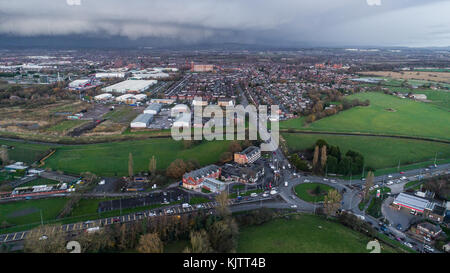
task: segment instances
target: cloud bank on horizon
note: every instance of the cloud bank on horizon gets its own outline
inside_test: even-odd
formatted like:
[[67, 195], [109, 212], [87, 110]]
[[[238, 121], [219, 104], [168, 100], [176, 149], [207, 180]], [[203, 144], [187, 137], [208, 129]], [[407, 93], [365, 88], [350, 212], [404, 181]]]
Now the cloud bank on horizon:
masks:
[[210, 42], [227, 42], [260, 43], [276, 45], [349, 45], [450, 46], [450, 1], [444, 0], [306, 0], [153, 0], [24, 0], [18, 1], [0, 0], [0, 34], [30, 37], [72, 35], [124, 36], [133, 39], [148, 37], [173, 38], [187, 43]]

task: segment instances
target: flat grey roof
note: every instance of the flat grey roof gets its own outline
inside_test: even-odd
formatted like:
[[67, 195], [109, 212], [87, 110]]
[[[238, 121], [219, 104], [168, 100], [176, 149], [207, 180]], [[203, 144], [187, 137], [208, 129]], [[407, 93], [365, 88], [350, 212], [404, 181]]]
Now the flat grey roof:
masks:
[[421, 211], [425, 211], [423, 210], [428, 207], [429, 201], [423, 198], [417, 196], [404, 193], [400, 193], [395, 199], [393, 203], [397, 204], [416, 210]]
[[157, 112], [161, 110], [162, 106], [161, 104], [157, 103], [152, 103], [144, 110], [153, 110]]
[[136, 117], [132, 122], [133, 123], [138, 122], [147, 123], [153, 119], [153, 115], [151, 114], [147, 114], [143, 113], [145, 114], [141, 114]]

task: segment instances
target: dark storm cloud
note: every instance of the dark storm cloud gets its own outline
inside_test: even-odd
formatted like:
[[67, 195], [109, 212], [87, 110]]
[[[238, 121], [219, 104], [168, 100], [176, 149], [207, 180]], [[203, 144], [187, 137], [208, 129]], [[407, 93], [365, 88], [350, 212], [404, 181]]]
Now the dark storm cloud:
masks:
[[264, 0], [104, 0], [80, 0], [81, 5], [74, 5], [79, 0], [0, 0], [0, 34], [8, 34], [20, 36], [76, 35], [95, 34], [106, 36], [122, 36], [134, 39], [145, 37], [155, 37], [174, 38], [189, 42], [222, 40], [237, 42], [241, 41], [250, 42], [266, 41], [274, 43], [287, 42], [305, 42], [319, 44], [354, 45], [450, 45], [448, 36], [437, 34], [449, 32], [450, 22], [448, 14], [450, 10], [450, 1], [426, 0], [281, 0], [274, 1]]

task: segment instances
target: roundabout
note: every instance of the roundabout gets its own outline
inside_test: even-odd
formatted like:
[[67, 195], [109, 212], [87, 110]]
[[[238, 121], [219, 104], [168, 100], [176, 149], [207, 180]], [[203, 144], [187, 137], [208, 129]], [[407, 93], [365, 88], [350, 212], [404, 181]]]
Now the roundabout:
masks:
[[312, 203], [322, 202], [330, 189], [334, 189], [334, 188], [328, 185], [321, 183], [303, 183], [296, 185], [293, 189], [297, 197], [303, 200], [304, 201]]

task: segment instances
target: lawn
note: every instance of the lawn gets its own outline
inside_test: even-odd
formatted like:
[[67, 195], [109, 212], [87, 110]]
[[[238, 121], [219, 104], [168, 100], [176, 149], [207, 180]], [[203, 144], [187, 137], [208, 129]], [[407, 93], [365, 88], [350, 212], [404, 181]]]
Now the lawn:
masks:
[[53, 185], [61, 183], [58, 181], [48, 179], [44, 178], [39, 178], [37, 179], [36, 179], [21, 185], [21, 187], [27, 187], [41, 185]]
[[110, 120], [114, 122], [123, 123], [127, 123], [131, 121], [139, 114], [133, 107], [129, 106], [119, 106], [114, 110], [107, 113], [102, 117], [109, 120]]
[[[293, 219], [276, 219], [259, 226], [244, 227], [240, 232], [238, 247], [237, 252], [240, 253], [369, 253], [370, 251], [366, 249], [366, 245], [371, 239], [338, 223], [332, 222], [313, 215], [298, 215]], [[392, 248], [382, 245], [381, 253], [391, 253], [396, 251]]]
[[40, 215], [40, 211], [42, 211], [42, 218], [44, 222], [47, 221], [54, 220], [58, 215], [68, 200], [64, 198], [53, 198], [51, 199], [42, 199], [28, 200], [16, 202], [5, 203], [0, 205], [0, 223], [6, 222], [13, 225], [22, 225], [35, 224], [40, 223], [41, 219]]
[[38, 160], [45, 155], [50, 148], [50, 146], [46, 145], [34, 144], [12, 141], [0, 140], [0, 145], [6, 145], [13, 148], [8, 150], [8, 155], [11, 160], [24, 162], [30, 164]]
[[351, 99], [370, 100], [370, 106], [364, 107], [357, 107], [343, 111], [333, 116], [321, 119], [306, 126], [304, 126], [302, 118], [280, 123], [280, 128], [285, 129], [289, 128], [313, 131], [346, 132], [384, 134], [423, 137], [450, 140], [450, 113], [447, 111], [437, 106], [421, 102], [417, 102], [409, 99], [403, 99], [377, 92], [357, 93], [346, 98]]
[[52, 132], [56, 132], [60, 133], [65, 132], [69, 130], [80, 126], [83, 124], [87, 123], [89, 121], [79, 120], [65, 120], [49, 128], [48, 131]]
[[412, 89], [402, 88], [390, 87], [389, 89], [394, 92], [410, 93], [408, 92], [410, 92], [414, 94], [423, 94], [427, 96], [427, 100], [428, 100], [432, 101], [430, 103], [438, 106], [446, 110], [450, 110], [450, 91], [443, 90], [421, 89]]
[[[308, 202], [319, 202], [324, 201], [324, 197], [328, 192], [329, 190], [334, 188], [327, 185], [319, 183], [304, 183], [296, 186], [294, 190], [295, 190], [296, 195], [301, 199]], [[320, 188], [320, 194], [314, 194], [313, 192], [318, 185]]]
[[[450, 158], [450, 144], [438, 143], [426, 141], [411, 140], [394, 138], [378, 137], [354, 136], [320, 135], [294, 134], [287, 133], [282, 135], [286, 141], [289, 148], [294, 151], [304, 150], [312, 147], [318, 139], [322, 139], [326, 141], [331, 145], [339, 145], [342, 154], [345, 154], [349, 149], [357, 151], [364, 155], [366, 166], [370, 166], [378, 170], [391, 167], [397, 167], [400, 159], [400, 166], [417, 162], [430, 161], [434, 160], [437, 151], [438, 153], [438, 159], [446, 159]], [[398, 168], [386, 170], [390, 172], [397, 171]], [[421, 166], [413, 166], [414, 169]], [[403, 166], [400, 170], [405, 170]], [[429, 165], [432, 163], [426, 163]]]
[[[0, 229], [0, 234], [28, 230], [33, 228], [39, 225], [41, 220], [40, 215], [40, 210], [42, 210], [44, 224], [66, 224], [117, 216], [167, 206], [160, 204], [156, 204], [147, 206], [117, 210], [100, 213], [97, 212], [99, 202], [112, 199], [112, 198], [106, 199], [102, 198], [90, 199], [84, 199], [80, 200], [79, 204], [73, 208], [72, 214], [68, 217], [57, 219], [57, 217], [68, 200], [67, 198], [55, 198], [51, 199], [42, 199], [21, 201], [3, 204], [0, 205], [0, 224], [7, 223], [14, 226], [6, 228]], [[180, 200], [167, 205], [168, 206], [180, 203]]]
[[188, 149], [185, 149], [182, 142], [178, 142], [171, 139], [147, 139], [149, 140], [128, 141], [97, 144], [66, 146], [57, 148], [56, 153], [47, 160], [45, 166], [56, 170], [60, 170], [76, 174], [87, 171], [103, 176], [123, 176], [128, 174], [128, 159], [130, 151], [133, 155], [134, 167], [134, 172], [144, 171], [148, 170], [149, 159], [154, 155], [157, 161], [157, 168], [160, 170], [166, 169], [168, 165], [176, 159], [182, 159], [186, 160], [193, 159], [198, 161], [200, 165], [207, 165], [218, 161], [222, 153], [227, 151], [229, 142], [225, 141], [205, 142], [194, 146]]

